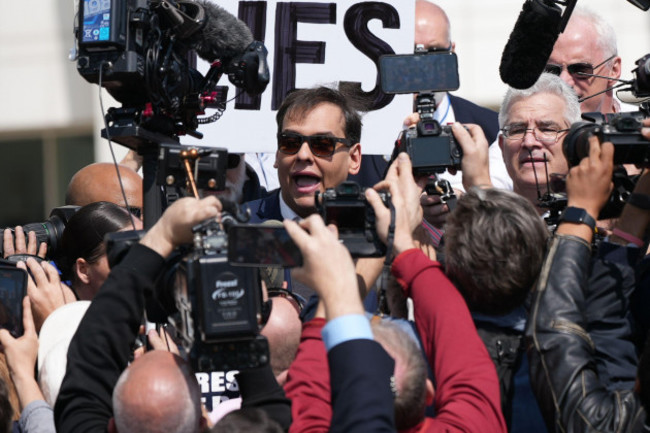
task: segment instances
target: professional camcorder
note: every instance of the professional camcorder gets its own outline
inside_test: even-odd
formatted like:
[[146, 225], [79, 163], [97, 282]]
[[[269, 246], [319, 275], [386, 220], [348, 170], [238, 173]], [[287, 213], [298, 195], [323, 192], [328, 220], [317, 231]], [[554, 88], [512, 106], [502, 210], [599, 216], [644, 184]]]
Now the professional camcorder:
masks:
[[[252, 95], [260, 94], [269, 82], [269, 72], [266, 57], [267, 51], [262, 43], [254, 41], [248, 26], [208, 0], [197, 1], [185, 0], [79, 0], [78, 22], [75, 31], [78, 48], [76, 59], [78, 72], [88, 81], [106, 88], [113, 97], [123, 104], [122, 108], [110, 110], [107, 119], [112, 128], [107, 134], [118, 142], [133, 148], [141, 144], [133, 138], [142, 136], [142, 142], [150, 141], [151, 137], [141, 130], [155, 132], [171, 138], [186, 134], [201, 138], [202, 134], [197, 131], [199, 123], [206, 123], [217, 119], [196, 117], [208, 108], [224, 108], [227, 87], [216, 88], [217, 83], [223, 74], [227, 74], [231, 82]], [[195, 69], [195, 53], [212, 64], [205, 77]], [[123, 136], [131, 138], [121, 142]]]
[[[76, 212], [80, 206], [62, 206], [52, 209], [48, 219], [44, 222], [32, 223], [26, 224], [22, 226], [26, 236], [28, 232], [33, 231], [36, 233], [37, 245], [39, 245], [43, 242], [47, 243], [48, 247], [47, 255], [48, 259], [54, 259], [58, 257], [60, 253], [60, 245], [63, 232], [69, 220]], [[4, 252], [3, 239], [0, 235], [0, 256]], [[21, 259], [17, 255], [16, 259]]]
[[436, 107], [435, 92], [454, 90], [459, 88], [457, 61], [456, 53], [448, 52], [429, 53], [419, 46], [414, 55], [385, 55], [380, 58], [380, 69], [382, 91], [389, 94], [402, 93], [415, 93], [414, 110], [419, 114], [420, 118], [415, 128], [410, 128], [401, 132], [395, 144], [393, 159], [401, 152], [407, 152], [411, 158], [414, 175], [419, 176], [443, 172], [447, 169], [460, 169], [462, 150], [456, 142], [449, 125], [441, 125], [433, 117]]
[[[376, 233], [374, 208], [367, 202], [363, 189], [355, 182], [347, 181], [335, 188], [329, 188], [323, 193], [316, 192], [316, 207], [326, 224], [335, 224], [338, 228], [339, 238], [348, 249], [352, 257], [380, 257], [386, 255], [386, 247], [381, 241]], [[387, 208], [391, 205], [389, 192], [378, 191], [379, 196]]]

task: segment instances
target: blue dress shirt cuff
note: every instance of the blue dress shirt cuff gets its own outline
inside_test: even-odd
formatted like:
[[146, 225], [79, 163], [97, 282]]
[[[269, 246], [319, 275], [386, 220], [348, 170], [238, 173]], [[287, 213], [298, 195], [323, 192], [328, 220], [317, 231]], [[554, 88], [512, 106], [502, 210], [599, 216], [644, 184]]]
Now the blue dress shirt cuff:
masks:
[[359, 339], [366, 339], [373, 340], [373, 336], [369, 320], [363, 315], [350, 314], [338, 317], [328, 322], [323, 328], [321, 332], [326, 349], [328, 351], [337, 345], [350, 340]]

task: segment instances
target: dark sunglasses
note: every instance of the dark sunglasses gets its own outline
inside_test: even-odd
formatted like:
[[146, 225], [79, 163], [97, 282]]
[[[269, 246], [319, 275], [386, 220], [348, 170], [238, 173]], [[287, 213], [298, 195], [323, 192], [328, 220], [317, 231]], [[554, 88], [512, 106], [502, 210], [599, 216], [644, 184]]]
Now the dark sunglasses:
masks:
[[142, 216], [142, 209], [139, 207], [132, 206], [128, 206], [127, 210], [133, 215], [138, 218], [141, 218]]
[[306, 136], [298, 133], [290, 132], [282, 132], [277, 135], [278, 143], [278, 150], [283, 153], [290, 155], [298, 153], [304, 142], [307, 141], [312, 154], [319, 157], [329, 157], [333, 155], [338, 142], [343, 143], [349, 147], [351, 144], [349, 139], [336, 137], [325, 135], [316, 135]]
[[[602, 62], [595, 66], [589, 63], [577, 63], [571, 64], [566, 66], [568, 72], [573, 76], [578, 79], [589, 79], [591, 74], [592, 76], [595, 70], [609, 61], [616, 57], [616, 53]], [[544, 71], [558, 76], [560, 75], [564, 66], [550, 63], [545, 66]]]
[[275, 297], [281, 297], [287, 299], [296, 311], [299, 317], [307, 301], [301, 296], [296, 293], [291, 292], [283, 288], [271, 288], [267, 290], [269, 299], [262, 304], [261, 315], [261, 321], [263, 326], [268, 322], [272, 309], [272, 304], [271, 299]]

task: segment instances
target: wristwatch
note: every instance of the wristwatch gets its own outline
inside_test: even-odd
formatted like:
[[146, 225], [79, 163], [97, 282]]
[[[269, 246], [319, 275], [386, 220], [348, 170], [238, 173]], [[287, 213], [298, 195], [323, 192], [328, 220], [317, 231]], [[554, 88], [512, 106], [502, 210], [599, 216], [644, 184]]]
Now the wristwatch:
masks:
[[590, 216], [585, 209], [574, 207], [567, 207], [563, 212], [560, 218], [559, 222], [568, 222], [588, 225], [592, 231], [595, 231], [596, 226], [596, 222], [593, 217]]

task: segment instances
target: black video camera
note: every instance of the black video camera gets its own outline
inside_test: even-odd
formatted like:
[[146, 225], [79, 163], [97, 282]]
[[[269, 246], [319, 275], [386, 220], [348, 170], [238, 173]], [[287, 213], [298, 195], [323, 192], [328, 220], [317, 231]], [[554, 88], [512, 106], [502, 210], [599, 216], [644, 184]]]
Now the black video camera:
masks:
[[649, 163], [649, 156], [650, 142], [641, 134], [642, 122], [647, 115], [645, 111], [612, 114], [586, 113], [581, 116], [587, 121], [574, 123], [564, 140], [563, 149], [566, 158], [570, 166], [578, 165], [583, 158], [589, 156], [589, 138], [596, 135], [601, 143], [609, 141], [613, 143], [615, 148], [614, 159], [614, 164], [633, 164], [644, 165]]
[[410, 128], [401, 132], [395, 144], [393, 159], [401, 152], [407, 152], [411, 158], [414, 175], [419, 176], [443, 172], [447, 169], [461, 169], [462, 150], [455, 140], [450, 125], [441, 125], [433, 117], [436, 107], [435, 92], [455, 90], [459, 87], [457, 59], [455, 53], [449, 52], [428, 53], [419, 47], [415, 55], [385, 55], [380, 58], [380, 70], [382, 90], [386, 93], [416, 93], [414, 108], [421, 117], [415, 128]]
[[[59, 207], [52, 209], [49, 218], [45, 222], [31, 223], [22, 225], [26, 237], [29, 231], [35, 231], [37, 242], [37, 246], [43, 242], [47, 243], [48, 247], [47, 258], [54, 259], [58, 257], [62, 234], [69, 220], [77, 211], [81, 207], [68, 205]], [[0, 235], [0, 255], [2, 255], [4, 250], [3, 239]]]
[[[386, 247], [379, 239], [376, 232], [374, 208], [367, 202], [364, 191], [356, 182], [347, 181], [335, 188], [329, 188], [323, 193], [316, 192], [315, 200], [317, 209], [326, 224], [333, 224], [338, 227], [339, 237], [347, 248], [353, 257], [380, 257], [386, 255]], [[385, 206], [390, 207], [390, 194], [380, 190], [379, 194]]]
[[[101, 85], [118, 101], [124, 105], [121, 109], [113, 109], [108, 118], [113, 127], [132, 127], [128, 135], [136, 136], [142, 133], [139, 129], [156, 132], [172, 138], [186, 134], [201, 138], [202, 134], [197, 131], [198, 124], [216, 120], [198, 119], [196, 115], [203, 114], [206, 108], [224, 109], [227, 97], [224, 86], [218, 93], [216, 84], [225, 72], [232, 83], [253, 95], [261, 93], [269, 82], [269, 74], [266, 49], [262, 43], [255, 41], [234, 55], [234, 47], [218, 47], [228, 54], [207, 60], [213, 63], [205, 77], [193, 67], [196, 57], [193, 50], [199, 46], [210, 44], [203, 32], [211, 16], [206, 11], [207, 6], [191, 0], [79, 0], [78, 22], [75, 31], [78, 49], [77, 58], [77, 70], [87, 81]], [[133, 139], [129, 144], [120, 142], [121, 135], [119, 130], [110, 134], [116, 141], [134, 148]], [[231, 29], [219, 29], [227, 33]], [[224, 10], [218, 14], [227, 14]]]

